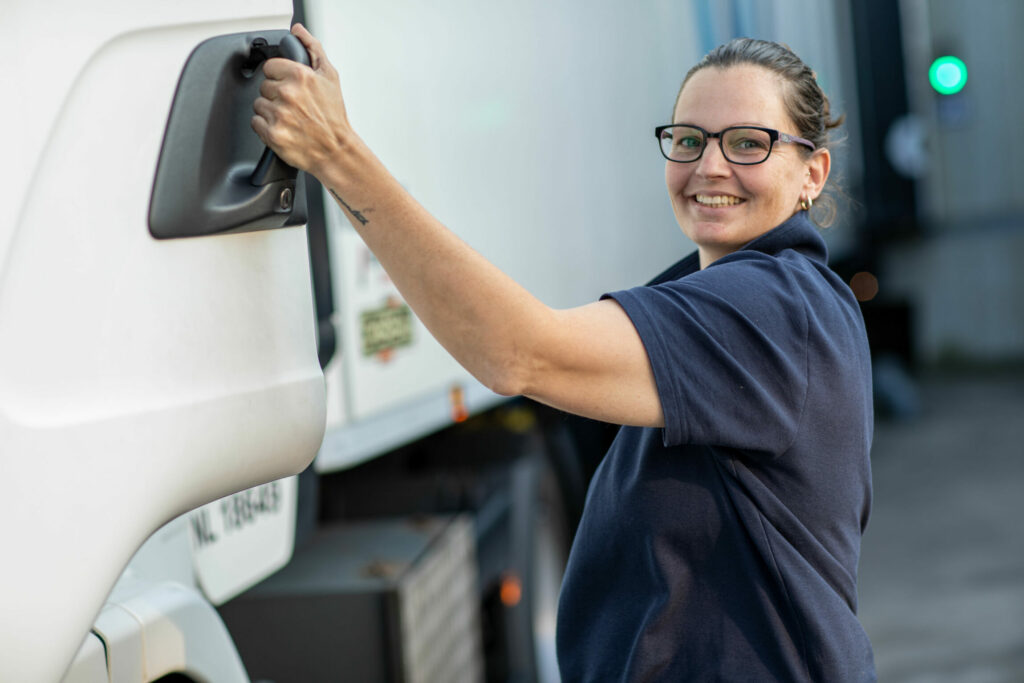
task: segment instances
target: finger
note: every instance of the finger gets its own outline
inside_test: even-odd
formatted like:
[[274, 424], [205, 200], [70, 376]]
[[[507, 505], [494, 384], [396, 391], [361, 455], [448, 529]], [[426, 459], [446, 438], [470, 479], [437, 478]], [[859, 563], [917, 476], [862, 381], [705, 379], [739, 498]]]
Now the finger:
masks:
[[269, 128], [269, 123], [265, 118], [258, 114], [251, 117], [251, 127], [263, 143], [267, 145], [267, 132]]
[[266, 60], [263, 65], [263, 72], [266, 79], [277, 81], [285, 80], [294, 76], [303, 69], [308, 68], [304, 65], [286, 58], [278, 57]]
[[269, 126], [270, 122], [275, 120], [273, 104], [267, 99], [260, 97], [255, 100], [253, 106], [253, 110], [257, 116], [263, 119], [265, 123]]
[[260, 95], [268, 100], [276, 100], [280, 98], [284, 83], [283, 79], [275, 80], [266, 77], [260, 85], [259, 90]]
[[322, 65], [328, 62], [325, 52], [320, 41], [313, 36], [301, 23], [297, 23], [292, 26], [291, 32], [299, 39], [310, 54], [311, 60], [311, 67], [315, 70], [319, 70]]

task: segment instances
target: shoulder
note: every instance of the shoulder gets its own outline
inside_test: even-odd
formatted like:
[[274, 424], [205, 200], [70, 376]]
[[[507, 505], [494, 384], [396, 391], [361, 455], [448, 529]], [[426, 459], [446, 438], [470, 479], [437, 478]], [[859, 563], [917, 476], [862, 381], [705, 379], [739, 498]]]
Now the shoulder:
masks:
[[830, 309], [849, 311], [860, 309], [848, 286], [823, 262], [808, 257], [794, 249], [788, 249], [772, 254], [751, 250], [742, 250], [724, 257], [706, 268], [676, 282], [675, 286], [683, 288], [697, 288], [715, 292], [724, 297], [728, 297], [743, 308], [760, 307], [776, 309], [811, 308], [815, 310]]
[[725, 257], [703, 269], [679, 279], [654, 286], [662, 295], [672, 298], [678, 297], [723, 313], [729, 312], [750, 318], [753, 323], [759, 321], [765, 316], [778, 316], [787, 311], [794, 312], [807, 306], [807, 299], [820, 285], [820, 278], [802, 257], [790, 258], [787, 254], [773, 255], [755, 251], [740, 251]]

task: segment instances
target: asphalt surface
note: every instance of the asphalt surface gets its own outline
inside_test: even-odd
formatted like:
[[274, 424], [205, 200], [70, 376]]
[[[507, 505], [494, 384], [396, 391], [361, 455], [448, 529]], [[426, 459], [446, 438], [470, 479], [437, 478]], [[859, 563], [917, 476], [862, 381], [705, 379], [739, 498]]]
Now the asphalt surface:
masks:
[[999, 683], [1024, 681], [1024, 368], [1011, 370], [928, 374], [916, 384], [922, 408], [916, 418], [877, 421], [873, 453], [874, 511], [863, 543], [859, 582], [861, 620], [874, 646], [879, 680], [885, 683]]

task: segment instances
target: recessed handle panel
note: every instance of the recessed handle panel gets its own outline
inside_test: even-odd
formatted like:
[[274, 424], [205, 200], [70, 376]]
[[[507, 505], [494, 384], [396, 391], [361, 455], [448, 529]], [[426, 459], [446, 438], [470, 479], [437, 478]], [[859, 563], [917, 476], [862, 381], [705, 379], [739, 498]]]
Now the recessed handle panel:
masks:
[[222, 35], [202, 42], [189, 56], [179, 81], [165, 132], [150, 203], [149, 226], [152, 236], [163, 239], [274, 229], [306, 222], [304, 183], [299, 173], [264, 146], [251, 128], [252, 104], [258, 96], [264, 60], [280, 56], [309, 65], [309, 55], [299, 41], [286, 30]]

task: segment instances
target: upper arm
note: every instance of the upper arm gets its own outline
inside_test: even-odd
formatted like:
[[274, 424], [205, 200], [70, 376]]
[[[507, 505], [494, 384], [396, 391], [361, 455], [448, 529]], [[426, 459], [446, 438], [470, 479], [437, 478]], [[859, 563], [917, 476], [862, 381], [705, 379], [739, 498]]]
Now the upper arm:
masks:
[[522, 393], [573, 413], [616, 423], [664, 428], [665, 444], [700, 443], [776, 453], [785, 451], [799, 428], [808, 382], [808, 318], [800, 284], [769, 264], [747, 263], [728, 268], [716, 267], [682, 281], [613, 293], [614, 299], [548, 315], [526, 336], [529, 351], [521, 355], [526, 371], [519, 374]]
[[664, 419], [653, 371], [644, 345], [636, 328], [622, 307], [613, 300], [607, 299], [568, 310], [551, 310], [528, 337], [530, 341], [524, 357], [522, 393], [541, 402], [572, 413], [617, 424], [654, 427], [662, 427]]
[[711, 267], [680, 281], [618, 292], [613, 295], [628, 312], [647, 350], [660, 391], [665, 444], [696, 443], [778, 453], [788, 448], [799, 426], [808, 382], [808, 323], [805, 287], [798, 278], [773, 262], [749, 259]]

